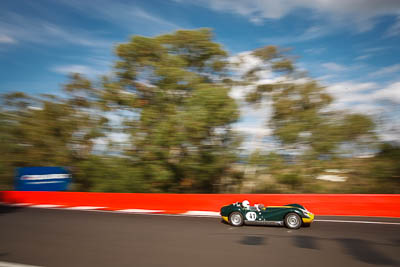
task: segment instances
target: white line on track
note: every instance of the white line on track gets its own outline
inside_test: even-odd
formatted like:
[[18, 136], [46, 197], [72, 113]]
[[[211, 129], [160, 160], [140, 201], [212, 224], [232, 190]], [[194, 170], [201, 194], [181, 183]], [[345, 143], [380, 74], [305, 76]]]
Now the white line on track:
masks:
[[39, 208], [59, 208], [63, 206], [61, 205], [45, 204], [41, 204], [37, 205], [31, 205], [28, 207]]
[[200, 216], [215, 217], [219, 217], [220, 215], [220, 213], [219, 212], [207, 211], [188, 211], [184, 213], [181, 215], [194, 216]]
[[138, 209], [124, 209], [122, 210], [116, 210], [117, 212], [126, 213], [154, 213], [165, 212], [162, 210], [154, 210]]
[[[221, 216], [199, 215], [186, 215], [183, 213], [178, 213], [174, 214], [170, 213], [161, 213], [141, 212], [125, 212], [122, 210], [113, 210], [115, 211], [109, 210], [89, 210], [87, 211], [95, 212], [110, 213], [129, 214], [145, 215], [156, 216], [160, 216], [179, 217], [193, 217], [212, 218], [218, 218]], [[58, 209], [61, 210], [63, 209]]]
[[103, 207], [89, 206], [77, 206], [73, 207], [69, 207], [65, 209], [74, 210], [93, 210], [106, 208], [107, 207]]
[[315, 222], [326, 222], [343, 223], [355, 223], [372, 224], [378, 224], [395, 225], [400, 225], [400, 223], [396, 222], [388, 222], [370, 221], [357, 221], [339, 220], [322, 220], [316, 219]]
[[[214, 218], [220, 218], [220, 215], [211, 214], [209, 215], [198, 215], [190, 214], [189, 212], [178, 214], [157, 213], [153, 213], [137, 212], [137, 214], [144, 215], [150, 215], [154, 216], [155, 215], [159, 216], [163, 216], [192, 217]], [[394, 225], [400, 225], [400, 222], [389, 222], [369, 221], [357, 221], [337, 220], [320, 220], [316, 219], [318, 220], [314, 220], [314, 222], [323, 222], [344, 223], [356, 223], [373, 224]], [[91, 210], [95, 212], [116, 213], [126, 213], [128, 212], [116, 211], [111, 211], [95, 210]]]
[[[188, 212], [179, 214], [175, 214], [159, 213], [137, 212], [137, 214], [144, 215], [150, 215], [155, 216], [153, 215], [162, 216], [167, 216], [188, 217], [193, 217], [212, 218], [219, 218], [222, 216], [213, 214], [207, 215], [197, 215], [191, 214]], [[393, 222], [389, 222], [369, 221], [357, 221], [337, 220], [320, 220], [316, 219], [318, 220], [314, 220], [314, 222], [323, 222], [344, 223], [356, 223], [373, 224], [400, 225], [400, 221], [399, 223]], [[129, 213], [120, 211], [122, 210], [114, 211], [94, 210], [90, 210], [95, 212], [114, 213]]]
[[[118, 213], [133, 214], [148, 215], [171, 216], [199, 217], [210, 218], [220, 218], [219, 212], [211, 211], [188, 211], [184, 213], [176, 214], [172, 214], [164, 213], [163, 214], [164, 210], [157, 210], [135, 209], [111, 210], [100, 210], [106, 207], [85, 206], [67, 207], [65, 208], [61, 205], [44, 204], [36, 205], [32, 205], [29, 203], [6, 203], [2, 202], [1, 204], [12, 206], [24, 206], [36, 208], [42, 208], [64, 210], [73, 210], [88, 211], [110, 213]], [[400, 222], [369, 221], [355, 220], [341, 220], [319, 219], [315, 219], [314, 222], [320, 222], [343, 223], [351, 223], [370, 224], [393, 225], [400, 225]], [[1, 264], [0, 267], [4, 267]], [[370, 218], [375, 218], [374, 216]]]
[[29, 265], [23, 264], [13, 263], [0, 261], [0, 267], [41, 267], [39, 266]]

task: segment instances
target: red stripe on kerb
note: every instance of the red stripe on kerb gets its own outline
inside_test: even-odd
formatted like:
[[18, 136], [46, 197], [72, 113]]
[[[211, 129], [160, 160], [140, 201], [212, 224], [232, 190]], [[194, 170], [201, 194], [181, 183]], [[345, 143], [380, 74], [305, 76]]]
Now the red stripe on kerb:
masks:
[[251, 204], [258, 203], [262, 203], [267, 206], [276, 206], [294, 203], [298, 203], [305, 206], [309, 210], [318, 215], [368, 216], [387, 217], [400, 217], [400, 194], [395, 194], [391, 195], [387, 194], [156, 194], [134, 193], [98, 193], [76, 192], [37, 192], [15, 191], [0, 191], [0, 202], [13, 203], [31, 203], [32, 205], [47, 204], [60, 205], [72, 207], [77, 206], [87, 206], [104, 207], [108, 210], [138, 209], [151, 210], [164, 210], [176, 214], [191, 210], [200, 211], [214, 211], [218, 212], [222, 206], [238, 201], [249, 200]]

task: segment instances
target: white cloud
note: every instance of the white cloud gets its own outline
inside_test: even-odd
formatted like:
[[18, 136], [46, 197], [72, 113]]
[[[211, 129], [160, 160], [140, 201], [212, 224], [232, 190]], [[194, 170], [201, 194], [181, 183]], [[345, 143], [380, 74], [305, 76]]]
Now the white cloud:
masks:
[[344, 82], [336, 83], [327, 87], [327, 90], [331, 93], [336, 95], [341, 94], [352, 94], [362, 92], [378, 88], [376, 83], [367, 82], [369, 83], [357, 83], [349, 81], [346, 82]]
[[387, 46], [381, 46], [379, 47], [373, 47], [362, 49], [362, 52], [369, 53], [373, 53], [380, 52], [391, 48]]
[[143, 30], [143, 34], [158, 34], [167, 31], [175, 30], [183, 27], [172, 22], [171, 17], [164, 18], [158, 15], [146, 11], [138, 6], [138, 4], [127, 1], [120, 1], [116, 0], [114, 1], [102, 0], [92, 1], [70, 0], [58, 0], [68, 7], [73, 8], [86, 15], [110, 22], [111, 23], [130, 29], [135, 26], [136, 30]]
[[239, 75], [244, 75], [244, 74], [257, 66], [261, 65], [262, 63], [261, 59], [258, 58], [252, 55], [250, 51], [245, 51], [233, 56], [229, 58], [229, 62], [235, 66], [231, 68], [233, 69], [232, 70]]
[[304, 31], [304, 32], [298, 35], [291, 35], [279, 37], [265, 38], [264, 37], [261, 41], [265, 43], [272, 44], [277, 44], [282, 45], [295, 43], [299, 43], [308, 41], [322, 37], [332, 33], [333, 32], [333, 28], [329, 26], [312, 26], [308, 28]]
[[359, 112], [365, 114], [374, 115], [381, 112], [380, 107], [373, 95], [375, 90], [377, 90], [378, 86], [376, 83], [358, 83], [350, 81], [345, 82], [335, 83], [327, 87], [326, 91], [334, 97], [334, 101], [327, 110], [346, 110], [352, 112]]
[[[400, 82], [393, 83], [383, 88], [374, 83], [357, 83], [349, 81], [333, 84], [327, 87], [328, 92], [335, 97], [335, 101], [330, 106], [328, 110], [345, 110], [349, 112], [354, 112], [372, 116], [374, 118], [378, 118], [378, 134], [381, 140], [390, 141], [398, 141], [400, 136], [400, 112], [399, 106], [400, 102]], [[387, 101], [387, 103], [382, 103], [382, 101]], [[390, 101], [392, 105], [388, 104]]]
[[384, 67], [382, 68], [377, 71], [373, 72], [369, 74], [370, 77], [374, 77], [383, 76], [388, 74], [392, 74], [398, 72], [400, 72], [400, 64], [395, 64], [390, 66]]
[[[330, 106], [328, 110], [343, 110], [376, 116], [381, 116], [384, 114], [394, 117], [390, 121], [390, 125], [399, 124], [400, 126], [400, 109], [398, 108], [400, 103], [400, 82], [393, 83], [383, 88], [375, 83], [366, 83], [344, 82], [340, 82], [327, 87], [327, 92], [334, 96], [335, 100]], [[382, 134], [388, 133], [385, 129], [381, 130]], [[388, 105], [387, 103], [392, 103], [392, 105]], [[381, 101], [387, 101], [384, 103]]]
[[[11, 42], [27, 42], [45, 44], [56, 44], [63, 43], [92, 47], [99, 48], [110, 47], [114, 43], [106, 38], [97, 37], [105, 32], [94, 32], [83, 27], [75, 27], [60, 25], [53, 20], [49, 20], [33, 14], [30, 16], [25, 16], [18, 13], [4, 11], [0, 17], [0, 43]], [[81, 16], [90, 17], [110, 23], [117, 24], [118, 26], [128, 28], [130, 31], [134, 26], [136, 32], [142, 34], [151, 35], [178, 29], [182, 27], [172, 22], [170, 18], [165, 19], [157, 15], [148, 12], [140, 8], [135, 4], [129, 3], [122, 1], [113, 1], [99, 0], [95, 1], [67, 0], [59, 0], [59, 2], [64, 4], [66, 9], [71, 8], [79, 12]], [[42, 4], [37, 4], [34, 2], [30, 4], [37, 9], [42, 9]]]
[[335, 78], [337, 76], [333, 74], [328, 74], [326, 75], [320, 76], [316, 78], [316, 80], [321, 81], [325, 83], [331, 79]]
[[88, 66], [82, 65], [65, 65], [61, 66], [57, 66], [52, 68], [51, 70], [58, 73], [63, 74], [77, 73], [82, 74], [89, 76], [94, 76], [99, 74], [102, 72], [99, 70], [97, 70]]
[[315, 14], [328, 19], [336, 23], [340, 23], [344, 26], [348, 26], [352, 22], [360, 31], [364, 31], [373, 27], [375, 18], [382, 15], [398, 15], [400, 8], [400, 1], [396, 0], [341, 0], [279, 0], [281, 1], [270, 0], [192, 0], [192, 2], [201, 5], [205, 5], [214, 10], [233, 13], [246, 17], [251, 21], [257, 24], [267, 19], [280, 19], [300, 8], [304, 8], [313, 11]]
[[67, 28], [61, 27], [43, 19], [22, 16], [16, 13], [9, 12], [0, 18], [0, 39], [3, 35], [3, 39], [9, 42], [14, 42], [21, 41], [44, 44], [48, 44], [63, 43], [94, 47], [101, 47], [110, 46], [111, 42], [93, 37], [91, 32], [80, 29]]
[[391, 84], [385, 88], [380, 90], [378, 90], [373, 94], [373, 98], [376, 99], [381, 100], [385, 100], [390, 101], [395, 103], [400, 104], [400, 82], [396, 82]]
[[249, 123], [238, 123], [233, 126], [233, 130], [234, 130], [245, 135], [245, 141], [241, 144], [241, 148], [248, 151], [252, 151], [256, 149], [264, 150], [268, 150], [271, 145], [270, 143], [266, 144], [263, 140], [272, 134], [272, 129], [267, 126], [266, 125], [267, 118], [262, 118], [264, 119], [259, 118], [259, 119], [254, 120]]
[[[261, 149], [263, 145], [262, 142], [263, 137], [271, 134], [272, 130], [266, 126], [266, 121], [268, 121], [272, 113], [271, 102], [267, 100], [264, 100], [255, 107], [245, 103], [245, 96], [250, 92], [255, 89], [255, 85], [249, 85], [247, 86], [235, 86], [231, 89], [230, 96], [236, 99], [239, 105], [241, 117], [241, 121], [233, 125], [233, 129], [245, 135], [246, 138], [242, 145], [243, 149], [251, 151], [257, 148]], [[237, 64], [232, 68], [232, 72], [236, 74], [238, 78], [257, 66], [262, 65], [262, 61], [248, 52], [243, 52], [229, 58], [229, 61], [233, 64]], [[270, 83], [275, 82], [273, 74], [267, 69], [258, 73], [259, 83]]]
[[355, 60], [360, 61], [364, 60], [377, 55], [378, 54], [384, 52], [385, 50], [389, 50], [392, 48], [388, 46], [382, 46], [380, 47], [375, 47], [365, 48], [361, 50], [361, 54], [362, 52], [363, 54], [356, 57]]
[[323, 27], [319, 26], [311, 26], [299, 37], [299, 41], [303, 41], [315, 39], [321, 37], [325, 35], [327, 35], [327, 29]]
[[83, 36], [72, 31], [68, 31], [59, 27], [55, 25], [49, 24], [44, 24], [46, 25], [42, 25], [43, 30], [49, 34], [50, 36], [64, 40], [69, 43], [86, 46], [90, 46], [94, 47], [99, 46], [106, 46], [111, 45], [111, 42], [93, 39], [87, 36]]
[[[356, 109], [357, 104], [361, 108], [366, 108], [365, 104], [371, 105], [371, 104], [375, 105], [376, 104], [371, 102], [374, 100], [372, 96], [372, 91], [378, 88], [377, 84], [373, 83], [357, 83], [349, 81], [350, 82], [342, 82], [333, 84], [327, 87], [327, 92], [331, 94], [335, 99], [333, 103], [331, 108], [336, 109]], [[370, 108], [371, 106], [367, 107]]]
[[320, 48], [312, 48], [304, 50], [304, 52], [305, 52], [309, 54], [317, 55], [322, 53], [327, 50], [325, 49], [327, 48], [322, 47]]
[[347, 67], [344, 66], [333, 62], [329, 62], [321, 64], [322, 66], [330, 71], [338, 72], [347, 70]]
[[158, 16], [156, 16], [145, 11], [141, 9], [137, 8], [136, 8], [132, 10], [132, 14], [136, 17], [147, 20], [147, 21], [161, 25], [162, 25], [167, 28], [176, 29], [181, 28], [180, 26], [176, 24], [171, 22], [170, 20], [166, 20]]
[[361, 55], [355, 58], [355, 60], [364, 60], [371, 57], [373, 55], [369, 54], [365, 54], [367, 55]]
[[16, 43], [16, 40], [13, 38], [9, 36], [4, 34], [0, 34], [0, 44], [3, 43], [11, 44], [12, 43]]
[[230, 95], [233, 98], [237, 100], [244, 100], [245, 96], [254, 89], [254, 86], [235, 86], [231, 88]]
[[243, 132], [247, 134], [251, 134], [259, 136], [270, 135], [272, 132], [272, 130], [268, 128], [264, 127], [252, 127], [238, 126], [233, 128], [236, 129], [234, 130], [241, 132]]

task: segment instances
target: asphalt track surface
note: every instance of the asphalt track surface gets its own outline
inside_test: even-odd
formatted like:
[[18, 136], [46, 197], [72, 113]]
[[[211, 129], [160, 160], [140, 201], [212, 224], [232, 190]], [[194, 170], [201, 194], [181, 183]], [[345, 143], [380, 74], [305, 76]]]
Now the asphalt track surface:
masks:
[[[255, 226], [233, 227], [216, 218], [202, 218], [175, 216], [122, 214], [105, 212], [97, 212], [28, 208], [13, 208], [2, 206], [0, 210], [0, 264], [6, 262], [43, 266], [67, 266], [220, 266], [345, 266], [400, 266], [400, 224], [375, 224], [324, 222], [314, 222], [311, 227], [291, 230], [282, 227], [264, 226]], [[362, 218], [352, 217], [351, 220], [379, 221], [400, 223], [400, 219], [382, 218]], [[319, 219], [349, 220], [349, 217], [316, 217]]]

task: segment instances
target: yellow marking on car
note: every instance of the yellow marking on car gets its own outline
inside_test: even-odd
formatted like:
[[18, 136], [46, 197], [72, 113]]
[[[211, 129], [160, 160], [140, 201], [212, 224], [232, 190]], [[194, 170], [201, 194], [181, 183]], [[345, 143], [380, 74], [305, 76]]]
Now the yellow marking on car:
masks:
[[226, 216], [222, 216], [223, 220], [226, 220], [224, 221], [229, 222], [228, 217]]
[[289, 206], [267, 206], [267, 208], [293, 208], [295, 207]]
[[314, 217], [314, 214], [310, 214], [310, 216], [309, 214], [310, 218], [302, 218], [303, 223], [311, 223], [314, 219], [315, 215]]

